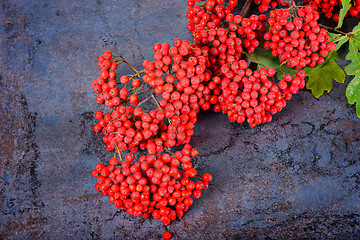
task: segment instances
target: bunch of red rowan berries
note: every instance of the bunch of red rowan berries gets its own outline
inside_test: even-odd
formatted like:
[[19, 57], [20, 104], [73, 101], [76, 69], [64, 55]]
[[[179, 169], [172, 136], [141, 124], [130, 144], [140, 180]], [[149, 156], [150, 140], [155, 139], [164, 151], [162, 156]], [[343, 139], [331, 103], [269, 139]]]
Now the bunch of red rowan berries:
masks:
[[[265, 14], [252, 15], [248, 18], [233, 13], [239, 1], [233, 0], [188, 0], [186, 16], [189, 20], [187, 28], [194, 36], [194, 41], [175, 39], [172, 45], [165, 43], [157, 43], [153, 45], [154, 54], [153, 59], [143, 61], [143, 70], [137, 70], [120, 55], [114, 55], [108, 49], [98, 58], [99, 76], [91, 84], [96, 95], [96, 102], [107, 107], [108, 111], [95, 111], [96, 123], [93, 130], [97, 133], [102, 133], [106, 149], [115, 153], [107, 164], [98, 163], [91, 173], [97, 178], [96, 190], [109, 197], [109, 201], [117, 208], [124, 209], [129, 215], [158, 218], [166, 225], [183, 215], [193, 203], [194, 199], [200, 198], [203, 190], [208, 188], [212, 176], [208, 173], [199, 174], [191, 160], [200, 153], [189, 144], [194, 132], [194, 127], [200, 110], [210, 110], [228, 115], [229, 121], [241, 123], [246, 122], [252, 127], [272, 120], [272, 115], [282, 110], [293, 95], [305, 86], [305, 66], [315, 67], [324, 63], [324, 58], [335, 48], [326, 31], [318, 25], [319, 13], [311, 6], [272, 10], [269, 19]], [[271, 53], [279, 58], [280, 62], [298, 70], [294, 76], [284, 72], [281, 78], [276, 77], [279, 69], [263, 65], [250, 57], [258, 48], [271, 49]], [[269, 1], [263, 0], [254, 2], [259, 5], [259, 11], [264, 12], [278, 4], [287, 5], [287, 1]], [[116, 72], [118, 65], [123, 63], [131, 67], [134, 73], [118, 76]], [[155, 107], [150, 111], [143, 107], [149, 101], [153, 101]], [[170, 239], [171, 234], [164, 234]]]
[[325, 61], [324, 59], [331, 50], [332, 52], [335, 48], [335, 43], [330, 42], [330, 38], [325, 29], [320, 27], [317, 22], [319, 18], [319, 13], [310, 6], [306, 6], [306, 7], [298, 9], [297, 16], [294, 16], [289, 9], [281, 9], [270, 11], [270, 18], [268, 19], [269, 31], [264, 34], [264, 49], [272, 49], [272, 55], [279, 57], [280, 62], [286, 62], [286, 66], [290, 68], [301, 69], [307, 66], [314, 67], [317, 65], [322, 65]]

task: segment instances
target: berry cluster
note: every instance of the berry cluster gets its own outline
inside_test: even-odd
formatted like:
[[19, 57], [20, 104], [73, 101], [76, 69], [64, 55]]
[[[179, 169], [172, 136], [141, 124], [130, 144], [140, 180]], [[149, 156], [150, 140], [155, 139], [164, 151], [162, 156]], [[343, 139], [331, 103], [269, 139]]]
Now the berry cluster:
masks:
[[164, 118], [164, 114], [153, 110], [145, 114], [141, 108], [134, 108], [131, 106], [126, 107], [121, 105], [116, 107], [111, 114], [106, 114], [104, 117], [102, 111], [97, 111], [94, 116], [100, 120], [94, 127], [94, 132], [100, 132], [101, 130], [104, 135], [103, 140], [106, 144], [106, 150], [112, 151], [116, 148], [121, 152], [125, 151], [129, 149], [133, 152], [137, 151], [139, 146], [142, 150], [146, 148], [150, 155], [163, 151], [163, 143], [161, 139], [155, 138], [159, 130], [165, 128], [163, 120]]
[[306, 7], [298, 9], [297, 14], [299, 16], [294, 16], [289, 9], [281, 9], [270, 11], [270, 17], [268, 20], [268, 24], [270, 28], [268, 32], [264, 34], [264, 46], [265, 50], [272, 49], [272, 55], [279, 57], [280, 62], [286, 62], [286, 66], [290, 68], [300, 69], [306, 66], [314, 67], [324, 63], [324, 58], [328, 55], [329, 51], [333, 51], [335, 49], [335, 45], [333, 42], [329, 42], [330, 38], [324, 28], [319, 27], [317, 20], [320, 18], [318, 12], [314, 11], [312, 7], [306, 5]]
[[[209, 63], [206, 51], [193, 46], [187, 41], [176, 39], [172, 48], [169, 44], [154, 44], [153, 48], [155, 52], [154, 61], [145, 60], [142, 65], [145, 67], [143, 81], [154, 88], [154, 92], [160, 99], [158, 102], [157, 114], [168, 119], [169, 124], [164, 126], [160, 135], [165, 147], [172, 147], [187, 143], [189, 143], [193, 133], [193, 128], [197, 118], [197, 114], [201, 108], [205, 110], [209, 108], [209, 104], [204, 99], [207, 92], [202, 82], [210, 79], [210, 74], [206, 70]], [[164, 71], [165, 66], [168, 70]], [[169, 70], [172, 71], [170, 75]]]
[[228, 27], [230, 35], [228, 36], [230, 37], [236, 33], [236, 36], [242, 40], [242, 46], [248, 53], [252, 53], [256, 50], [254, 49], [259, 46], [259, 41], [261, 41], [263, 36], [263, 32], [267, 29], [265, 24], [267, 20], [267, 16], [263, 14], [259, 15], [252, 15], [248, 18], [244, 18], [239, 15], [228, 14], [227, 21], [229, 25]]
[[355, 0], [350, 2], [351, 6], [348, 12], [348, 16], [349, 15], [353, 17], [360, 18], [360, 0]]
[[234, 9], [238, 4], [238, 0], [229, 0], [227, 4], [224, 0], [209, 0], [205, 1], [201, 0], [188, 0], [187, 5], [189, 9], [186, 14], [186, 16], [189, 20], [187, 27], [188, 30], [194, 34], [206, 28], [214, 29], [222, 25], [223, 22], [226, 18], [228, 14], [232, 13]]
[[211, 91], [211, 96], [209, 101], [212, 106], [212, 110], [216, 112], [221, 112], [228, 115], [230, 121], [241, 123], [246, 121], [253, 127], [264, 122], [268, 122], [272, 120], [272, 115], [282, 110], [288, 100], [300, 89], [304, 87], [305, 83], [304, 79], [305, 75], [303, 71], [298, 74], [300, 76], [295, 76], [293, 82], [291, 76], [287, 74], [286, 79], [279, 82], [280, 86], [277, 85], [274, 77], [276, 73], [275, 69], [271, 68], [267, 69], [263, 68], [259, 71], [252, 71], [249, 67], [246, 56], [241, 53], [253, 53], [258, 46], [266, 29], [267, 16], [263, 15], [253, 15], [248, 18], [244, 18], [239, 15], [235, 15], [228, 13], [220, 24], [228, 26], [225, 28], [219, 27], [215, 29], [213, 25], [208, 25], [201, 30], [197, 24], [197, 29], [194, 35], [196, 46], [209, 46], [209, 59], [211, 64], [209, 68], [214, 76], [210, 81], [206, 83]]
[[172, 156], [167, 153], [151, 155], [142, 155], [136, 162], [134, 153], [127, 153], [125, 161], [120, 161], [116, 158], [111, 158], [107, 167], [102, 163], [97, 164], [93, 170], [92, 175], [97, 178], [95, 189], [105, 195], [109, 195], [109, 201], [117, 208], [124, 209], [127, 213], [136, 217], [142, 216], [147, 219], [151, 214], [153, 218], [161, 220], [162, 223], [166, 225], [178, 218], [181, 218], [193, 203], [193, 199], [201, 198], [202, 190], [208, 188], [208, 184], [212, 177], [209, 173], [204, 173], [198, 181], [190, 180], [197, 176], [197, 172], [189, 160], [199, 152], [187, 143], [182, 150], [177, 152]]
[[338, 22], [339, 20], [339, 6], [341, 3], [341, 1], [339, 0], [304, 0], [304, 4], [305, 3], [313, 8], [318, 12], [322, 12], [325, 13], [325, 17], [333, 19], [333, 21]]
[[[333, 21], [338, 22], [339, 20], [339, 14], [340, 6], [342, 2], [339, 0], [304, 0], [304, 3], [314, 8], [314, 10], [324, 13], [326, 18], [331, 18]], [[354, 0], [356, 1], [350, 1], [350, 8], [347, 14], [353, 17], [360, 18], [360, 1], [358, 0]]]
[[[154, 61], [151, 62], [147, 60], [144, 61], [145, 71], [144, 81], [153, 87], [156, 95], [160, 95], [161, 99], [159, 102], [161, 107], [174, 109], [165, 116], [169, 118], [176, 115], [180, 117], [183, 114], [188, 114], [192, 111], [198, 112], [200, 108], [205, 110], [209, 108], [203, 98], [205, 93], [203, 82], [209, 80], [211, 76], [207, 68], [210, 63], [208, 59], [208, 51], [190, 44], [187, 40], [183, 41], [179, 39], [175, 39], [173, 48], [168, 44], [154, 44], [153, 48], [155, 52]], [[166, 72], [161, 69], [164, 64], [168, 69]], [[190, 119], [196, 116], [192, 113]]]
[[[131, 79], [126, 75], [122, 76], [118, 84], [123, 86], [120, 91], [116, 85], [116, 81], [108, 76], [114, 72], [112, 68], [104, 67], [109, 59], [104, 60], [104, 56], [99, 57], [100, 75], [93, 83], [94, 91], [98, 94], [97, 102], [111, 108], [111, 114], [104, 114], [100, 111], [96, 112], [95, 116], [99, 121], [94, 127], [95, 132], [101, 132], [105, 135], [103, 139], [109, 152], [117, 148], [121, 152], [128, 150], [135, 152], [139, 149], [147, 149], [150, 154], [162, 152], [164, 147], [171, 147], [190, 142], [197, 114], [200, 108], [206, 110], [210, 108], [210, 104], [205, 100], [210, 90], [201, 83], [210, 79], [210, 74], [206, 69], [206, 64], [210, 64], [207, 57], [207, 51], [191, 46], [189, 42], [176, 39], [172, 48], [168, 43], [160, 44], [154, 44], [154, 61], [145, 60], [143, 63], [144, 69], [142, 78], [132, 76], [132, 95], [126, 87]], [[147, 113], [140, 108], [120, 105], [127, 102], [136, 107], [139, 103], [139, 90], [144, 84], [149, 85], [154, 92], [153, 98], [158, 104], [158, 108]], [[157, 101], [154, 95], [158, 95], [161, 99]], [[168, 119], [169, 124], [164, 124], [164, 119]], [[172, 69], [172, 75], [168, 71]]]
[[92, 85], [94, 92], [99, 95], [96, 98], [97, 103], [101, 104], [105, 104], [107, 107], [111, 108], [120, 104], [119, 91], [117, 87], [116, 76], [116, 70], [118, 66], [117, 62], [112, 61], [112, 52], [107, 50], [98, 58], [98, 65], [100, 69], [100, 74], [98, 78], [92, 82]]
[[235, 60], [241, 60], [243, 49], [249, 53], [254, 53], [255, 48], [259, 46], [259, 42], [262, 38], [262, 33], [266, 28], [265, 23], [267, 19], [265, 15], [253, 15], [248, 18], [243, 18], [239, 15], [228, 14], [226, 20], [227, 28], [218, 27], [220, 28], [203, 29], [197, 32], [194, 36], [196, 46], [203, 47], [205, 46], [209, 53], [210, 68], [213, 72], [225, 65], [231, 65]]
[[[110, 51], [106, 51], [99, 58], [100, 76], [92, 84], [94, 90], [98, 95], [95, 100], [100, 104], [104, 104], [111, 109], [106, 115], [101, 111], [95, 111], [95, 118], [98, 119], [98, 123], [94, 125], [94, 132], [103, 132], [103, 140], [106, 145], [107, 150], [112, 151], [116, 148], [121, 152], [129, 149], [133, 152], [137, 152], [139, 145], [141, 149], [147, 148], [149, 153], [162, 152], [162, 145], [153, 147], [155, 141], [154, 137], [157, 133], [159, 128], [163, 128], [163, 116], [154, 111], [148, 113], [144, 113], [141, 108], [135, 108], [131, 106], [124, 106], [128, 102], [135, 106], [139, 103], [138, 95], [138, 91], [143, 85], [137, 75], [132, 76], [132, 90], [134, 94], [129, 95], [129, 91], [126, 87], [130, 80], [128, 76], [122, 76], [119, 83], [116, 82], [116, 76], [117, 62]], [[118, 85], [123, 86], [119, 91]], [[120, 63], [126, 61], [122, 59]]]
[[[196, 47], [185, 40], [175, 39], [173, 46], [166, 43], [153, 45], [154, 55], [154, 61], [143, 60], [144, 71], [138, 71], [125, 61], [122, 56], [113, 56], [109, 50], [99, 57], [100, 76], [92, 84], [94, 91], [97, 95], [96, 99], [99, 104], [104, 104], [111, 109], [105, 114], [100, 110], [95, 112], [95, 118], [99, 120], [94, 126], [94, 132], [100, 132], [104, 135], [103, 139], [107, 150], [116, 152], [119, 156], [120, 161], [115, 157], [110, 159], [108, 167], [101, 163], [96, 165], [92, 173], [97, 179], [96, 189], [105, 195], [109, 195], [109, 201], [117, 207], [122, 208], [131, 215], [147, 217], [151, 215], [155, 218], [159, 219], [166, 225], [177, 218], [182, 216], [192, 203], [193, 199], [200, 198], [202, 189], [206, 189], [212, 176], [207, 173], [200, 177], [191, 162], [191, 157], [198, 156], [198, 151], [189, 145], [199, 109], [210, 109], [209, 97], [210, 89], [204, 86], [203, 82], [209, 81], [212, 73], [207, 69], [210, 64], [208, 57], [208, 49]], [[120, 82], [116, 82], [116, 72], [117, 64], [126, 63], [137, 73], [133, 75], [124, 75], [120, 77]], [[156, 109], [146, 112], [140, 106], [152, 98], [157, 105]], [[146, 150], [149, 155], [142, 155], [135, 162], [135, 154], [141, 150]], [[183, 150], [172, 153], [168, 149], [184, 144]], [[150, 96], [140, 102], [140, 96], [150, 91], [154, 91]], [[123, 162], [121, 154], [128, 151]], [[195, 177], [202, 179], [195, 182], [190, 179]], [[144, 86], [149, 89], [140, 91]]]
[[297, 72], [295, 77], [293, 79], [290, 74], [285, 74], [283, 79], [276, 84], [274, 79], [275, 69], [271, 68], [266, 69], [262, 68], [259, 70], [253, 71], [248, 68], [246, 69], [240, 69], [238, 73], [233, 79], [223, 78], [220, 84], [220, 87], [222, 91], [218, 98], [219, 104], [214, 106], [214, 111], [219, 112], [221, 111], [229, 116], [229, 120], [233, 122], [243, 123], [246, 120], [252, 128], [253, 127], [261, 123], [270, 122], [272, 119], [272, 115], [282, 110], [286, 105], [286, 101], [292, 99], [292, 94], [296, 94], [299, 90], [305, 86], [305, 72], [301, 70]]
[[289, 4], [286, 1], [282, 0], [254, 0], [254, 3], [258, 5], [258, 11], [261, 13], [267, 12], [269, 9], [270, 8], [275, 8], [279, 5], [283, 6], [287, 6]]

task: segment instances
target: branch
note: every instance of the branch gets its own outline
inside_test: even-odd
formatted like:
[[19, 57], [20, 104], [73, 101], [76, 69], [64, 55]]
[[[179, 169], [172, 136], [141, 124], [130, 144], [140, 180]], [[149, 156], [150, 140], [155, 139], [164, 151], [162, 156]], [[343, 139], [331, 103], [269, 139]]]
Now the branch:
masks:
[[154, 100], [161, 111], [162, 111], [162, 109], [154, 94], [154, 92], [151, 96]]
[[152, 95], [150, 95], [150, 96], [140, 102], [136, 107], [139, 107], [148, 101], [152, 98]]
[[325, 28], [334, 32], [336, 32], [346, 36], [348, 34], [346, 33], [336, 29], [322, 24], [318, 24], [319, 26]]
[[240, 13], [240, 16], [243, 17], [246, 15], [249, 9], [249, 7], [250, 7], [253, 0], [247, 0], [244, 5]]

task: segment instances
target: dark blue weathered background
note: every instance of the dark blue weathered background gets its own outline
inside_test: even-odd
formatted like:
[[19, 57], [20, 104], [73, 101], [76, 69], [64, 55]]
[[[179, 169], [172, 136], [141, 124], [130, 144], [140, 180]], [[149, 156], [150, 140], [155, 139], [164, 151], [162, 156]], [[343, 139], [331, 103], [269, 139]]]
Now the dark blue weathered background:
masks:
[[112, 154], [106, 151], [101, 139], [91, 131], [94, 124], [93, 111], [98, 108], [90, 84], [98, 76], [97, 57], [106, 49], [122, 54], [139, 69], [143, 59], [152, 57], [152, 44], [156, 42], [172, 42], [175, 38], [191, 39], [191, 34], [186, 31], [186, 1], [167, 0], [121, 1], [52, 0], [48, 1], [0, 0], [0, 106], [1, 141], [0, 146], [0, 239], [155, 239], [167, 229], [174, 234], [174, 239], [211, 239], [274, 238], [279, 239], [294, 238], [353, 239], [360, 238], [360, 119], [356, 117], [354, 106], [348, 105], [345, 96], [345, 85], [335, 83], [333, 91], [317, 99], [313, 98], [310, 92], [304, 90], [292, 99], [283, 111], [275, 116], [273, 122], [253, 128], [228, 122], [225, 116], [208, 112], [200, 113], [192, 143], [201, 153], [195, 160], [199, 172], [209, 171], [215, 177], [209, 188], [182, 218], [165, 228], [158, 220], [148, 219], [142, 222], [124, 212], [117, 212], [105, 197], [96, 192], [93, 187], [95, 180], [90, 173], [96, 163], [107, 160]]

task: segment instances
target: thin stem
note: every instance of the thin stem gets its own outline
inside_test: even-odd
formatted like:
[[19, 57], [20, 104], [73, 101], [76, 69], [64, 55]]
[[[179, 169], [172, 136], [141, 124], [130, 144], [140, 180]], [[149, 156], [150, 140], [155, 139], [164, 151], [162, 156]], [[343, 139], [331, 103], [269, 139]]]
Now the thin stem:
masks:
[[116, 150], [118, 154], [121, 161], [122, 162], [123, 161], [121, 155], [120, 151], [117, 145], [115, 145]]
[[246, 15], [250, 7], [253, 0], [247, 0], [244, 5], [240, 13], [240, 16], [243, 17]]
[[119, 57], [122, 59], [120, 60], [121, 59], [114, 60], [115, 63], [116, 61], [118, 65], [124, 62], [133, 69], [136, 73], [135, 75], [128, 75], [131, 76], [136, 76], [140, 77], [140, 74], [144, 72], [143, 70], [141, 71], [139, 71], [133, 67], [130, 63], [126, 61], [122, 55], [115, 55], [111, 58], [114, 59], [117, 57]]
[[114, 111], [116, 107], [114, 106], [113, 108], [109, 109], [107, 113], [105, 114], [110, 114]]
[[129, 92], [136, 89], [136, 87], [134, 87], [128, 90]]
[[115, 61], [118, 65], [124, 62], [123, 60], [114, 60], [114, 63]]
[[152, 98], [152, 95], [150, 95], [150, 96], [140, 102], [136, 107], [139, 107], [148, 101]]
[[154, 100], [161, 111], [162, 111], [162, 109], [154, 94], [151, 95], [151, 96]]
[[139, 74], [139, 71], [133, 67], [130, 63], [125, 60], [123, 56], [120, 56], [125, 63], [129, 66], [138, 74]]
[[[250, 58], [248, 54], [246, 54], [246, 56], [247, 60], [248, 60], [255, 63], [260, 65], [266, 68], [269, 68], [269, 66], [267, 66], [251, 58]], [[280, 70], [280, 67], [287, 62], [285, 60], [284, 62], [280, 64], [280, 66], [276, 69], [274, 70], [279, 71], [281, 71], [279, 72], [285, 73], [284, 71]]]
[[175, 156], [175, 154], [169, 150], [169, 149], [165, 147], [164, 150], [165, 148], [165, 152], [166, 151], [172, 155], [173, 156]]
[[[154, 93], [151, 95], [153, 99], [159, 108], [161, 112], [162, 111], [163, 111], [159, 103], [156, 98]], [[171, 119], [167, 118], [167, 119], [169, 123], [170, 125], [171, 123]]]
[[251, 58], [250, 58], [248, 54], [246, 54], [247, 61], [248, 60], [251, 62], [253, 62], [267, 68], [269, 67], [265, 65]]
[[287, 3], [289, 3], [287, 4], [291, 7], [296, 7], [296, 4], [294, 0], [283, 0]]
[[132, 78], [131, 79], [135, 77], [139, 77], [140, 79], [140, 74], [144, 73], [144, 70], [140, 70], [142, 71], [137, 71], [137, 73], [133, 75], [127, 75]]
[[137, 93], [137, 95], [139, 95], [143, 93], [147, 92], [154, 89], [155, 88], [149, 88], [141, 92]]
[[[114, 118], [110, 120], [109, 123], [112, 123], [117, 120], [120, 120], [120, 118]], [[116, 133], [115, 131], [114, 133]]]
[[322, 24], [318, 24], [319, 26], [325, 28], [329, 30], [333, 30], [331, 31], [339, 33], [343, 35], [347, 35], [347, 33], [341, 31], [336, 29]]
[[286, 64], [286, 61], [282, 62], [276, 70], [276, 71], [280, 71], [285, 74], [285, 72], [281, 70], [280, 69], [282, 65]]
[[144, 85], [143, 83], [141, 86], [135, 89], [135, 94], [137, 94], [137, 93]]

